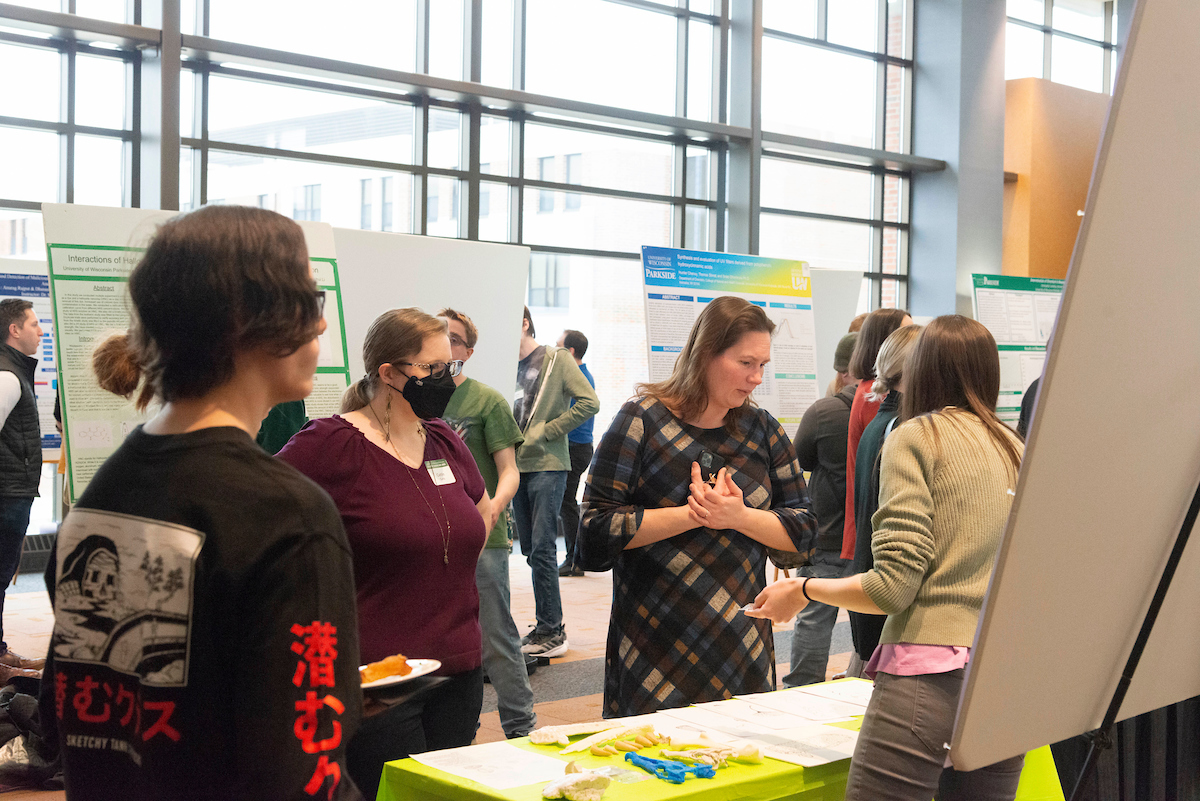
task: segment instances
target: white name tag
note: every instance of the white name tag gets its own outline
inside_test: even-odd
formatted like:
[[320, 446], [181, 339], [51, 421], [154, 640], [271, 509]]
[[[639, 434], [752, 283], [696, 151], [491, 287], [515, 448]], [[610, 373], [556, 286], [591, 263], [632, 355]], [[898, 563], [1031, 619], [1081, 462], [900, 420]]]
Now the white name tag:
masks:
[[434, 484], [440, 486], [455, 483], [456, 480], [451, 468], [445, 459], [425, 461], [425, 466]]

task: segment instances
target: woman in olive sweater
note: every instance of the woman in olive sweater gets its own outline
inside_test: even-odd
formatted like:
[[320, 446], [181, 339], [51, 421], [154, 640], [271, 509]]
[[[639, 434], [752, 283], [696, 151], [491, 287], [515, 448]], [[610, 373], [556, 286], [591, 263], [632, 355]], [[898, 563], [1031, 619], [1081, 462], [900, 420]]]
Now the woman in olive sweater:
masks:
[[1021, 756], [967, 773], [944, 767], [966, 664], [994, 561], [1013, 498], [1023, 447], [1019, 437], [999, 421], [994, 412], [999, 389], [999, 361], [994, 339], [981, 324], [959, 315], [935, 318], [920, 334], [903, 369], [907, 383], [898, 426], [887, 439], [882, 452], [878, 510], [872, 518], [874, 568], [844, 579], [785, 579], [764, 589], [747, 615], [786, 622], [811, 600], [866, 613], [888, 615], [879, 644], [864, 671], [877, 682], [860, 733], [848, 780], [846, 800], [871, 799], [1013, 799], [1024, 760]]

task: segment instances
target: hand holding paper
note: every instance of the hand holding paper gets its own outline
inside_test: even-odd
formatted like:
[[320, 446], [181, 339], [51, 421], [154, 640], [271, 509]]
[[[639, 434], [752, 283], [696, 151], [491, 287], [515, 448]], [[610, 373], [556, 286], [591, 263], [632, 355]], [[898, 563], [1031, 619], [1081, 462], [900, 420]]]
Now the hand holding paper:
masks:
[[748, 617], [768, 619], [775, 623], [785, 623], [793, 619], [797, 613], [805, 608], [808, 603], [801, 590], [803, 579], [789, 579], [778, 580], [768, 586], [756, 597], [752, 608], [742, 608], [743, 613]]

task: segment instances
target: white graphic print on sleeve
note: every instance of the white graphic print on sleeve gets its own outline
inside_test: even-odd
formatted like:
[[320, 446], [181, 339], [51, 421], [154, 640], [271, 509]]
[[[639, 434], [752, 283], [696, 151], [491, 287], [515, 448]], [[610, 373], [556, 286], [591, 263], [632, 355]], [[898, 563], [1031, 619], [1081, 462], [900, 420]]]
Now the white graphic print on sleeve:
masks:
[[102, 664], [123, 673], [139, 676], [142, 684], [157, 686], [186, 686], [196, 561], [204, 540], [203, 533], [182, 526], [98, 510], [76, 508], [68, 515], [58, 536], [54, 651], [55, 659]]

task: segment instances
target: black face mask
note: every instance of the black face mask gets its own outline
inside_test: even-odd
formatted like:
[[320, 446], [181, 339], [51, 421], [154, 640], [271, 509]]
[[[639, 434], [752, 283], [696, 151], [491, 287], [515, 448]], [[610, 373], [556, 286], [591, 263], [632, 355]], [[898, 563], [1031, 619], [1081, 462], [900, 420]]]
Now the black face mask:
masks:
[[[411, 375], [400, 392], [402, 396], [410, 405], [414, 413], [422, 420], [429, 420], [439, 418], [443, 415], [451, 397], [457, 388], [448, 371], [439, 378], [426, 377], [421, 379]], [[396, 388], [389, 384], [392, 389]]]

